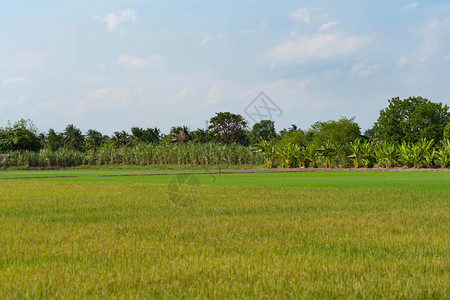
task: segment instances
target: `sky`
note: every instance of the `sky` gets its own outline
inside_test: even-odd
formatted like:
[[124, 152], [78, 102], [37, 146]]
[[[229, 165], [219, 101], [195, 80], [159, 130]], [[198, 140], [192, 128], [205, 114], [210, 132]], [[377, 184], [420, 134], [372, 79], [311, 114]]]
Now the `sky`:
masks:
[[434, 102], [450, 103], [450, 4], [448, 0], [408, 1], [343, 0], [333, 1], [231, 0], [227, 1], [119, 0], [36, 1], [22, 0], [9, 1], [1, 0], [0, 5], [0, 127], [21, 119], [31, 119], [42, 133], [50, 128], [62, 132], [67, 124], [74, 124], [82, 130], [95, 129], [107, 135], [134, 127], [158, 127], [165, 133], [174, 125], [188, 125], [191, 129], [204, 128], [207, 121], [217, 112], [230, 112], [243, 115], [251, 126], [262, 119], [273, 119], [278, 131], [294, 124], [306, 130], [315, 122], [354, 117], [363, 131], [372, 127], [382, 109], [388, 105], [388, 100], [394, 97], [422, 96]]

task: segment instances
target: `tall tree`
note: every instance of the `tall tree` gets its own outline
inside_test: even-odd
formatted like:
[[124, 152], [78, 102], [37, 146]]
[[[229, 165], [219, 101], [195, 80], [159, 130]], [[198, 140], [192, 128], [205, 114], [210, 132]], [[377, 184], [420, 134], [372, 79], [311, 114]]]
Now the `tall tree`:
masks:
[[160, 130], [157, 128], [149, 128], [145, 129], [138, 127], [132, 127], [131, 129], [132, 139], [134, 144], [143, 142], [148, 143], [156, 143], [160, 141]]
[[341, 117], [338, 121], [330, 120], [325, 122], [319, 121], [312, 125], [309, 133], [312, 137], [312, 142], [319, 146], [323, 146], [330, 143], [334, 145], [344, 145], [348, 144], [356, 139], [360, 136], [360, 129], [359, 125], [355, 122], [355, 118], [350, 118]]
[[129, 146], [131, 142], [131, 138], [129, 134], [125, 131], [120, 131], [122, 132], [114, 132], [114, 133], [110, 140], [113, 144], [116, 147]]
[[46, 148], [52, 151], [55, 151], [62, 147], [63, 147], [63, 137], [61, 133], [57, 133], [54, 129], [49, 129], [45, 139], [45, 144]]
[[434, 103], [422, 97], [411, 97], [407, 99], [401, 100], [397, 97], [389, 100], [389, 106], [380, 111], [380, 115], [374, 126], [375, 136], [381, 140], [399, 143], [404, 142], [416, 142], [423, 138], [429, 139], [433, 139], [437, 142], [443, 139], [444, 128], [450, 120], [450, 115], [448, 106], [441, 103]]
[[250, 143], [252, 144], [256, 144], [261, 139], [263, 139], [267, 141], [270, 141], [276, 138], [277, 136], [274, 124], [274, 122], [270, 120], [262, 120], [259, 122], [254, 124], [251, 131], [250, 132]]
[[87, 149], [96, 151], [101, 145], [104, 141], [105, 143], [104, 137], [101, 132], [97, 131], [98, 130], [89, 129], [86, 134], [85, 144]]
[[445, 126], [444, 130], [444, 134], [443, 137], [444, 141], [448, 141], [446, 140], [450, 141], [450, 122]]
[[237, 114], [233, 114], [229, 112], [220, 112], [210, 119], [208, 128], [212, 135], [215, 141], [227, 144], [236, 143], [244, 145], [248, 145], [247, 130], [247, 122], [241, 115]]
[[191, 140], [190, 131], [188, 127], [186, 126], [173, 126], [170, 131], [168, 137], [170, 141], [177, 144], [178, 145], [186, 143], [190, 141]]
[[82, 147], [84, 142], [84, 137], [80, 129], [76, 127], [72, 124], [68, 124], [70, 125], [67, 125], [63, 133], [63, 136], [64, 146], [69, 149], [76, 150], [81, 150]]
[[22, 119], [11, 125], [10, 124], [5, 128], [0, 130], [0, 151], [4, 152], [8, 151], [23, 150], [38, 151], [41, 147], [41, 142], [38, 135], [36, 126], [29, 120]]

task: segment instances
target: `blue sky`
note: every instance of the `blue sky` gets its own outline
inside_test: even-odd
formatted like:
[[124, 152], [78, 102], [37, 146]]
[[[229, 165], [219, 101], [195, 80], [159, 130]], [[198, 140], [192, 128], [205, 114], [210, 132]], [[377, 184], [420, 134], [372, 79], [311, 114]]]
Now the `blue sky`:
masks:
[[149, 127], [157, 126], [166, 132], [172, 125], [188, 125], [193, 129], [205, 127], [205, 122], [217, 112], [228, 111], [246, 116], [244, 110], [263, 90], [284, 113], [273, 117], [278, 130], [296, 124], [305, 130], [316, 121], [355, 116], [363, 131], [371, 127], [391, 97], [423, 96], [433, 101], [449, 104], [450, 54], [450, 4], [446, 1], [266, 1], [171, 1], [113, 1], [38, 1], [0, 1], [0, 127], [24, 117], [33, 120], [41, 132], [53, 128], [61, 132], [66, 124], [73, 123], [84, 131], [91, 128], [109, 134], [118, 130], [129, 130], [132, 126]]

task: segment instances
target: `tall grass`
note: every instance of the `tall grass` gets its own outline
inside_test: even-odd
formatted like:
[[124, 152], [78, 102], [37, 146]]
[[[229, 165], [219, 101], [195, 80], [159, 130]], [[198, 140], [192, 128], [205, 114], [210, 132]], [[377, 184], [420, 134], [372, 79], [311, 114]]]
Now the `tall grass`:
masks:
[[133, 165], [144, 166], [156, 164], [162, 165], [258, 165], [263, 163], [263, 156], [259, 153], [255, 153], [251, 148], [239, 145], [226, 145], [210, 143], [206, 144], [197, 144], [191, 143], [178, 146], [173, 144], [139, 144], [133, 147], [123, 147], [116, 149], [101, 149], [97, 151], [81, 152], [73, 150], [63, 149], [52, 151], [45, 149], [38, 152], [26, 151], [17, 151], [6, 154], [0, 162], [0, 167], [8, 167], [21, 166], [51, 168], [54, 167], [73, 167], [83, 165]]

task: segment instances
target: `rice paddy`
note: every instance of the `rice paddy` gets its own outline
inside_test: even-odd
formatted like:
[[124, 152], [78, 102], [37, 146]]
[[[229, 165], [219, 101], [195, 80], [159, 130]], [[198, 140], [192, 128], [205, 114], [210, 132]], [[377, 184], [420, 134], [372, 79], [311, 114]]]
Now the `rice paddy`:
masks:
[[228, 173], [218, 172], [163, 170], [66, 170], [62, 171], [0, 171], [0, 298], [318, 298], [449, 298], [450, 266], [450, 172], [370, 172], [348, 171], [316, 172], [256, 172], [233, 170]]

